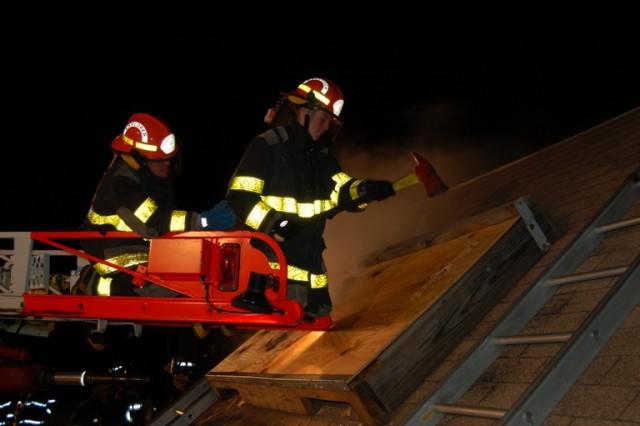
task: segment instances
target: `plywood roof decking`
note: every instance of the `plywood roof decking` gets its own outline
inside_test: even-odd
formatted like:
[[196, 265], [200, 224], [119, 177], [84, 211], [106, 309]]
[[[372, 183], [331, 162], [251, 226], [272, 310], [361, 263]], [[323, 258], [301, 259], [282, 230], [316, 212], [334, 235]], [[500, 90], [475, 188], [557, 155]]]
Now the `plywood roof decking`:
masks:
[[[565, 233], [500, 302], [447, 357], [393, 415], [387, 425], [401, 425], [449, 369], [495, 321], [539, 274], [551, 264], [565, 246], [617, 189], [625, 177], [640, 165], [640, 107], [600, 125], [456, 187], [443, 197], [424, 201], [424, 205], [403, 211], [400, 215], [404, 221], [421, 226], [420, 233], [429, 233], [499, 206], [524, 194], [530, 194], [562, 227]], [[549, 417], [548, 424], [560, 424], [613, 421], [617, 424], [637, 424], [640, 414], [640, 312], [637, 306], [590, 367]], [[350, 408], [326, 406], [313, 417], [284, 413], [243, 405], [237, 400], [218, 410], [226, 412], [226, 424], [361, 424]], [[523, 364], [520, 375], [503, 377], [498, 365], [488, 377], [498, 378], [494, 382], [486, 381], [485, 391], [478, 390], [467, 397], [469, 402], [482, 401], [498, 407], [508, 405], [525, 384], [532, 371], [546, 360], [553, 348], [536, 351], [528, 350], [514, 351], [506, 361]], [[575, 322], [607, 284], [602, 279], [578, 291], [574, 288], [563, 289], [548, 310], [531, 325], [538, 330], [545, 330], [559, 314], [565, 315], [567, 328]], [[640, 235], [636, 232], [626, 239], [624, 246], [605, 246], [588, 260], [587, 265], [615, 265], [640, 250]], [[443, 424], [493, 424], [493, 421], [463, 418], [447, 418]], [[431, 214], [428, 221], [410, 216], [421, 207], [432, 212], [446, 212], [446, 214]], [[210, 410], [194, 423], [200, 425], [218, 424]], [[637, 208], [633, 213], [640, 214]]]
[[245, 402], [251, 405], [303, 414], [316, 413], [311, 400], [341, 401], [350, 404], [364, 424], [379, 424], [418, 384], [417, 380], [428, 373], [427, 367], [443, 356], [504, 293], [542, 254], [524, 224], [513, 208], [510, 217], [404, 256], [400, 261], [389, 261], [370, 266], [348, 287], [334, 316], [334, 327], [327, 332], [260, 331], [207, 373], [207, 380], [223, 396], [226, 390], [237, 390]]

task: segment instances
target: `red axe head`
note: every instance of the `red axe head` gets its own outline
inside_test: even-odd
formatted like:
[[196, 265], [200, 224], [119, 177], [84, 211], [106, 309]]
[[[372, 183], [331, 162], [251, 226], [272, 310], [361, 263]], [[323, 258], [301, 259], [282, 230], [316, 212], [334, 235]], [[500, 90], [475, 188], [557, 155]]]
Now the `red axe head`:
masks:
[[411, 154], [417, 164], [414, 169], [414, 173], [423, 185], [429, 197], [435, 196], [446, 192], [448, 189], [447, 185], [442, 181], [432, 166], [426, 159], [416, 152], [411, 151]]

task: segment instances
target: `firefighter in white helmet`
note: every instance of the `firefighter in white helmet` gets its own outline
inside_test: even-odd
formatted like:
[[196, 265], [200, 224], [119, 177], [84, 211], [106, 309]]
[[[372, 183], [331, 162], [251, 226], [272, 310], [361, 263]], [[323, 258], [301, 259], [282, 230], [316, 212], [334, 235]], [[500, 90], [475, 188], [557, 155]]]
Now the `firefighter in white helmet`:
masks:
[[[87, 253], [122, 267], [137, 270], [148, 263], [148, 239], [160, 236], [166, 233], [193, 230], [231, 230], [236, 222], [235, 214], [222, 199], [211, 210], [200, 213], [178, 210], [174, 199], [172, 178], [179, 173], [181, 165], [182, 146], [165, 122], [147, 113], [136, 113], [130, 117], [122, 133], [111, 141], [111, 149], [114, 154], [113, 160], [101, 179], [92, 200], [88, 213], [81, 226], [80, 230], [96, 230], [104, 233], [108, 231], [134, 231], [145, 239], [81, 239], [82, 247]], [[102, 263], [93, 263], [94, 279], [85, 279], [89, 286], [89, 294], [111, 295], [173, 296], [178, 294], [158, 285], [134, 281], [132, 276]]]
[[[352, 204], [347, 210], [355, 212], [364, 210], [370, 201], [384, 199], [395, 194], [392, 183], [387, 181], [356, 179], [343, 172], [337, 160], [329, 154], [329, 143], [335, 139], [342, 124], [340, 117], [344, 103], [342, 91], [331, 81], [324, 78], [311, 78], [299, 84], [292, 92], [284, 93], [274, 108], [269, 110], [264, 120], [272, 127], [251, 141], [231, 178], [226, 197], [229, 204], [247, 229], [260, 231], [271, 235], [279, 242], [287, 262], [287, 297], [301, 303], [309, 320], [321, 316], [328, 316], [333, 309], [329, 291], [326, 266], [322, 255], [326, 245], [323, 236], [326, 221], [324, 213], [335, 207]], [[241, 300], [247, 309], [251, 309], [252, 300]]]

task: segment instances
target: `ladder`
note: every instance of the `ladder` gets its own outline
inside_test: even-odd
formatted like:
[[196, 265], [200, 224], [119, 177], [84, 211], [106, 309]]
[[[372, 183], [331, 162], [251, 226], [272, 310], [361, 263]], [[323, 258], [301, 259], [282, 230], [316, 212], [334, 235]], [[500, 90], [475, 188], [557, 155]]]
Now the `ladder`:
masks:
[[[499, 425], [540, 425], [572, 386], [640, 300], [640, 255], [628, 266], [583, 273], [574, 273], [609, 232], [623, 229], [640, 224], [640, 217], [622, 220], [640, 197], [640, 168], [625, 179], [624, 183], [565, 249], [559, 257], [498, 321], [492, 330], [472, 348], [466, 357], [458, 363], [404, 425], [435, 425], [447, 414], [451, 414], [496, 420]], [[562, 347], [509, 410], [459, 405], [455, 404], [509, 345], [563, 343]], [[613, 277], [619, 277], [612, 287], [575, 332], [544, 335], [518, 335], [528, 322], [538, 313], [561, 285]]]

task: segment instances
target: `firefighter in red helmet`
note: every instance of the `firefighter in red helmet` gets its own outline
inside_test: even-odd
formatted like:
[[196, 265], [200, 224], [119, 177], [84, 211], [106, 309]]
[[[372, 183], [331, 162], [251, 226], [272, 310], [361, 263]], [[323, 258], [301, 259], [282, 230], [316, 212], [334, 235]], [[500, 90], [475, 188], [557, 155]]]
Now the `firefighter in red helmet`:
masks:
[[[239, 219], [247, 229], [260, 231], [272, 235], [280, 245], [287, 261], [287, 296], [301, 303], [309, 320], [314, 317], [328, 316], [333, 309], [329, 291], [326, 266], [322, 255], [326, 245], [323, 237], [326, 221], [324, 213], [333, 208], [349, 205], [348, 211], [356, 212], [364, 210], [370, 201], [384, 199], [395, 194], [392, 183], [387, 181], [356, 179], [343, 172], [337, 160], [329, 154], [329, 144], [335, 139], [342, 124], [340, 117], [344, 103], [343, 93], [336, 84], [326, 78], [311, 78], [299, 84], [293, 91], [284, 93], [273, 108], [268, 111], [265, 120], [271, 128], [254, 138], [248, 146], [230, 181], [226, 198]], [[250, 309], [250, 300], [245, 306]]]
[[[182, 151], [182, 146], [165, 122], [147, 113], [136, 113], [130, 117], [122, 133], [113, 139], [111, 146], [114, 156], [107, 170], [99, 182], [88, 212], [81, 226], [81, 230], [96, 230], [104, 233], [108, 231], [133, 231], [146, 239], [89, 239], [81, 240], [83, 248], [87, 253], [122, 267], [136, 269], [148, 263], [148, 239], [160, 236], [166, 233], [193, 230], [229, 230], [235, 225], [236, 217], [223, 199], [210, 210], [201, 213], [185, 211], [177, 209], [173, 193], [172, 178], [180, 172]], [[89, 287], [86, 291], [91, 294], [112, 295], [173, 296], [177, 294], [163, 287], [147, 283], [132, 284], [132, 276], [101, 263], [92, 264], [93, 279], [85, 279]]]

